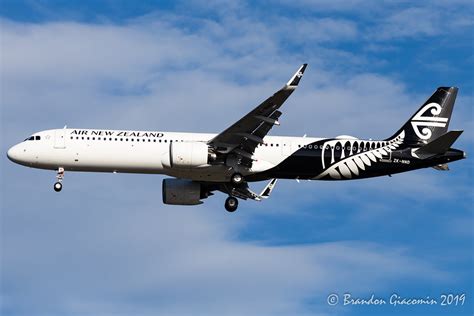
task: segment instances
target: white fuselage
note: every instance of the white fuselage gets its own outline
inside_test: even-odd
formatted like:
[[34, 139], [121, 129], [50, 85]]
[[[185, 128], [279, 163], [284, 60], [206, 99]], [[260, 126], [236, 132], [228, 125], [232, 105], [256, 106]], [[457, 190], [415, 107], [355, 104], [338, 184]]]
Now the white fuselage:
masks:
[[[206, 143], [217, 134], [197, 133], [180, 133], [140, 131], [107, 130], [87, 129], [65, 129], [46, 130], [36, 133], [28, 139], [12, 147], [8, 152], [8, 157], [15, 162], [29, 167], [54, 170], [61, 168], [68, 171], [79, 171], [164, 174], [175, 177], [206, 181], [226, 181], [234, 171], [227, 164], [219, 165], [205, 165], [193, 168], [167, 168], [163, 163], [170, 151], [170, 143], [175, 142], [201, 142]], [[257, 147], [253, 155], [254, 162], [251, 169], [242, 169], [238, 171], [245, 175], [253, 174], [265, 171], [274, 167], [302, 146], [318, 140], [318, 138], [266, 136], [264, 139], [265, 143]]]

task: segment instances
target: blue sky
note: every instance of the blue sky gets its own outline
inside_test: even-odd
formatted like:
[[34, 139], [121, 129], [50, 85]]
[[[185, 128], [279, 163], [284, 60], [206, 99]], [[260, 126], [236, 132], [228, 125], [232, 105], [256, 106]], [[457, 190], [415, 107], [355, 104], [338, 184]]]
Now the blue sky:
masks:
[[[218, 194], [195, 208], [161, 205], [161, 176], [143, 175], [67, 173], [63, 193], [53, 193], [54, 173], [14, 165], [3, 156], [1, 164], [1, 315], [365, 315], [369, 314], [416, 315], [473, 315], [473, 166], [470, 158], [452, 164], [449, 173], [429, 169], [383, 178], [344, 182], [310, 182], [280, 181], [271, 199], [262, 203], [243, 202], [235, 214], [223, 211], [224, 195]], [[474, 34], [472, 1], [369, 1], [307, 0], [246, 2], [194, 1], [2, 1], [0, 7], [2, 152], [36, 131], [67, 125], [71, 127], [220, 132], [283, 85], [302, 62], [310, 63], [299, 88], [284, 105], [281, 126], [271, 131], [271, 135], [333, 136], [343, 134], [376, 139], [391, 136], [438, 86], [458, 86], [460, 90], [450, 128], [466, 130], [455, 146], [473, 154]], [[349, 293], [358, 298], [380, 297], [388, 299], [393, 292], [405, 297], [439, 297], [442, 293], [467, 294], [464, 306], [329, 306], [325, 300], [330, 293]]]

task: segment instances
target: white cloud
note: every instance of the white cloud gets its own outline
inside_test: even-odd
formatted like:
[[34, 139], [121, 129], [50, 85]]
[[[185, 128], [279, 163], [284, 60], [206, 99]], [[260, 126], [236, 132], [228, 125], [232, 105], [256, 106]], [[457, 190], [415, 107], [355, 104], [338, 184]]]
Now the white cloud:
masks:
[[[20, 313], [59, 314], [137, 314], [144, 315], [160, 313], [171, 315], [197, 314], [260, 315], [293, 314], [307, 311], [304, 302], [309, 299], [316, 300], [318, 307], [312, 312], [325, 312], [324, 297], [332, 292], [352, 291], [361, 292], [380, 289], [400, 278], [431, 279], [434, 274], [438, 280], [448, 277], [445, 273], [400, 248], [387, 249], [375, 243], [353, 242], [324, 243], [305, 246], [269, 246], [254, 242], [242, 242], [235, 239], [240, 219], [205, 207], [191, 208], [157, 206], [155, 201], [143, 202], [132, 209], [127, 206], [133, 199], [126, 196], [132, 192], [124, 191], [115, 200], [107, 198], [108, 207], [101, 210], [94, 206], [100, 193], [80, 207], [73, 206], [81, 200], [81, 196], [67, 193], [59, 198], [62, 203], [66, 201], [73, 207], [50, 206], [47, 212], [33, 206], [42, 204], [44, 193], [42, 189], [31, 197], [31, 203], [17, 203], [15, 212], [7, 212], [3, 242], [5, 246], [2, 272], [4, 289], [10, 289], [4, 299], [4, 309], [17, 309]], [[47, 230], [19, 230], [16, 228], [31, 226], [31, 221]], [[119, 179], [110, 181], [116, 184], [128, 180]], [[99, 185], [92, 185], [89, 189], [99, 189]]]
[[[278, 52], [278, 43], [272, 40], [266, 49], [253, 40], [254, 35], [237, 35], [249, 49], [256, 47], [255, 54], [231, 57], [238, 50], [232, 37], [222, 44], [220, 37], [208, 39], [204, 34], [187, 34], [165, 23], [155, 23], [124, 26], [59, 23], [22, 26], [4, 22], [4, 65], [2, 72], [5, 94], [2, 100], [6, 107], [28, 112], [41, 109], [38, 115], [45, 118], [55, 114], [58, 126], [67, 123], [71, 125], [86, 124], [90, 127], [105, 126], [120, 128], [126, 123], [132, 128], [166, 129], [216, 131], [223, 128], [279, 88], [302, 61], [315, 60], [316, 66], [310, 66], [301, 87], [288, 102], [288, 108], [295, 109], [286, 113], [282, 120], [288, 123], [280, 129], [285, 133], [329, 133], [351, 133], [368, 137], [378, 130], [384, 138], [398, 127], [417, 106], [401, 84], [380, 75], [362, 74], [353, 76], [327, 71], [322, 63], [318, 68], [319, 51], [309, 54], [305, 58], [289, 65]], [[222, 123], [209, 115], [209, 127], [195, 120], [189, 109], [189, 104], [200, 113], [213, 113], [223, 119]], [[401, 118], [390, 127], [381, 116], [392, 117], [395, 112]], [[170, 125], [168, 116], [182, 116], [182, 123]], [[317, 126], [328, 119], [335, 123], [321, 131]], [[367, 122], [367, 128], [361, 127], [359, 119], [353, 119], [355, 115]], [[345, 54], [341, 51], [325, 52], [321, 54]], [[85, 104], [89, 104], [86, 112], [79, 111]], [[7, 112], [7, 125], [12, 115]], [[76, 114], [71, 122], [71, 110]], [[300, 115], [308, 112], [317, 116]], [[242, 86], [247, 93], [242, 94]]]
[[384, 39], [397, 38], [421, 36], [433, 36], [442, 33], [442, 28], [440, 24], [441, 16], [438, 11], [431, 10], [428, 8], [410, 8], [405, 10], [396, 12], [387, 18], [382, 24], [382, 29], [378, 32], [376, 36]]
[[328, 16], [336, 14], [344, 15], [348, 19], [353, 19], [358, 22], [360, 30], [359, 36], [368, 39], [369, 45], [373, 45], [372, 41], [385, 42], [400, 39], [431, 37], [439, 35], [447, 36], [462, 29], [466, 31], [473, 25], [472, 15], [473, 9], [472, 2], [467, 0], [449, 1], [439, 0], [417, 2], [405, 1], [370, 1], [352, 0], [348, 1], [334, 0], [297, 0], [295, 1], [280, 1], [291, 10], [297, 8], [304, 12], [308, 11], [321, 16]]
[[473, 9], [467, 2], [461, 2], [457, 4], [436, 2], [419, 4], [407, 8], [403, 8], [396, 10], [388, 11], [385, 17], [376, 23], [380, 24], [378, 30], [373, 37], [380, 40], [389, 40], [405, 38], [416, 38], [442, 36], [449, 36], [454, 32], [458, 32], [462, 29], [467, 30], [473, 23], [469, 13]]
[[351, 0], [296, 0], [290, 1], [286, 0], [280, 2], [290, 7], [296, 7], [317, 12], [347, 12], [362, 11], [367, 10], [370, 8], [378, 7], [378, 1]]

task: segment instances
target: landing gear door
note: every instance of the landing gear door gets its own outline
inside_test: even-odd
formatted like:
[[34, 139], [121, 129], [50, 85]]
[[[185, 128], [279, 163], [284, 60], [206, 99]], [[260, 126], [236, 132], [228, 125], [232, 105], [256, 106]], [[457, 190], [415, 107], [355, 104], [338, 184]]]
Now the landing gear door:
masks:
[[66, 147], [65, 144], [66, 130], [64, 129], [59, 129], [61, 130], [56, 130], [55, 133], [54, 148], [60, 149], [64, 149]]

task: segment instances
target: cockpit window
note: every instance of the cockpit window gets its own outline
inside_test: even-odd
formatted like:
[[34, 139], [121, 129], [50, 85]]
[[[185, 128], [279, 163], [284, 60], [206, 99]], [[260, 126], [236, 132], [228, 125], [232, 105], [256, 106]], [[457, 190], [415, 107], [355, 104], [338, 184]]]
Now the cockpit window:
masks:
[[41, 139], [41, 136], [30, 136], [30, 137], [25, 139], [24, 141], [28, 141], [39, 140]]

